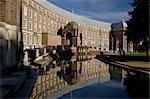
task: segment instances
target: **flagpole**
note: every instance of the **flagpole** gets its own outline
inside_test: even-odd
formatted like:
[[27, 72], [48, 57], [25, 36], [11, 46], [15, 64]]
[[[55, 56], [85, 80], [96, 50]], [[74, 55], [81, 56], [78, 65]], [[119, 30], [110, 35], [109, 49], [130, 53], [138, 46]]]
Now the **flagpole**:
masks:
[[72, 8], [72, 20], [73, 22], [74, 12], [74, 8]]

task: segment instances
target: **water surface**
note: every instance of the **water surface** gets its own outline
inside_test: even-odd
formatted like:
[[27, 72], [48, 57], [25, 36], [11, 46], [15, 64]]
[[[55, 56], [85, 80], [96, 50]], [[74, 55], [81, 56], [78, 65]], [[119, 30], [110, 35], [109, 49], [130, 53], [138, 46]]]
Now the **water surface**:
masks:
[[48, 66], [43, 67], [40, 69], [38, 77], [35, 84], [30, 98], [32, 99], [41, 98], [39, 99], [46, 98], [50, 99], [54, 98], [58, 98], [60, 99], [67, 98], [123, 98], [148, 97], [148, 95], [149, 89], [148, 91], [149, 83], [148, 75], [137, 72], [129, 70], [122, 69], [122, 68], [109, 65], [96, 59], [91, 56], [78, 56], [68, 60], [60, 60], [51, 62]]

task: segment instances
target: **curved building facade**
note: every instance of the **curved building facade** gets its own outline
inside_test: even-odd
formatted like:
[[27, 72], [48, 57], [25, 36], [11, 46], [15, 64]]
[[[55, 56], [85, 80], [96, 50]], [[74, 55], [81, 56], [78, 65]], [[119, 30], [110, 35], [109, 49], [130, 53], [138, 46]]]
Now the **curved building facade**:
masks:
[[[99, 48], [100, 46], [108, 48], [107, 47], [109, 39], [108, 35], [111, 28], [111, 24], [109, 23], [98, 21], [90, 19], [77, 15], [73, 14], [54, 5], [46, 0], [23, 0], [23, 5], [22, 3], [23, 9], [23, 14], [22, 12], [23, 19], [22, 17], [23, 25], [23, 38], [25, 46], [25, 49], [29, 47], [30, 46], [42, 47], [45, 46], [44, 43], [44, 41], [42, 37], [43, 34], [47, 33], [47, 34], [52, 36], [52, 38], [56, 38], [57, 39], [52, 39], [49, 44], [50, 45], [61, 45], [60, 37], [57, 34], [58, 30], [62, 27], [63, 29], [69, 22], [73, 21], [77, 23], [79, 27], [78, 30], [79, 31], [83, 34], [83, 45], [86, 46], [97, 47]], [[57, 42], [54, 41], [57, 40]], [[107, 40], [108, 38], [108, 42]]]
[[[1, 5], [0, 13], [1, 11], [0, 18], [0, 41], [1, 41], [0, 45], [2, 50], [0, 50], [0, 58], [1, 56], [3, 60], [4, 61], [0, 62], [1, 66], [5, 66], [2, 70], [6, 70], [6, 68], [5, 67], [18, 66], [15, 64], [23, 62], [22, 61], [23, 57], [23, 51], [24, 49], [25, 57], [24, 55], [24, 60], [28, 60], [30, 57], [30, 49], [34, 47], [36, 48], [36, 57], [38, 57], [48, 52], [50, 46], [56, 47], [57, 45], [66, 46], [70, 45], [75, 49], [78, 47], [82, 47], [82, 46], [90, 49], [91, 50], [108, 50], [109, 46], [109, 32], [111, 28], [111, 24], [109, 23], [94, 20], [77, 15], [73, 14], [54, 5], [46, 0], [0, 0], [0, 7]], [[67, 35], [71, 33], [71, 38], [68, 39]]]
[[[49, 46], [55, 46], [59, 45], [64, 46], [68, 44], [70, 43], [68, 42], [73, 42], [74, 46], [72, 47], [85, 46], [95, 50], [100, 50], [98, 49], [104, 50], [108, 50], [109, 48], [109, 32], [111, 29], [111, 24], [109, 23], [98, 21], [80, 16], [72, 13], [56, 6], [46, 0], [23, 0], [22, 7], [22, 28], [23, 34], [24, 50], [27, 50], [34, 47], [37, 49], [39, 53], [44, 52], [46, 53], [46, 50], [42, 51], [39, 50], [45, 48]], [[73, 32], [72, 35], [72, 41], [68, 41], [65, 37], [66, 36], [62, 37], [62, 35], [58, 35], [60, 29], [65, 32]], [[70, 26], [70, 22], [75, 22], [78, 28], [74, 27], [74, 25]], [[81, 39], [80, 34], [82, 34], [82, 45], [81, 43]], [[38, 58], [39, 54], [37, 54]], [[24, 53], [27, 55], [26, 52]], [[27, 57], [29, 57], [28, 56], [24, 56]], [[71, 27], [72, 29], [69, 28]], [[66, 33], [61, 33], [64, 34]]]

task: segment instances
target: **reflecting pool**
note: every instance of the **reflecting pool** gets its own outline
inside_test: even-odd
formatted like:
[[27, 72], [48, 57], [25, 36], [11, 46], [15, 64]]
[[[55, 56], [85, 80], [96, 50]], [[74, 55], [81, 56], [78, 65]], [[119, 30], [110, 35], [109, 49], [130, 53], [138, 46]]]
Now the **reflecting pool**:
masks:
[[41, 99], [45, 98], [50, 99], [57, 98], [61, 99], [66, 98], [123, 98], [148, 97], [149, 93], [149, 79], [148, 75], [133, 71], [129, 70], [122, 69], [122, 68], [109, 65], [96, 59], [92, 56], [74, 56], [72, 59], [68, 60], [58, 60], [51, 62], [48, 66], [42, 67], [41, 68], [35, 84], [30, 98], [33, 99]]

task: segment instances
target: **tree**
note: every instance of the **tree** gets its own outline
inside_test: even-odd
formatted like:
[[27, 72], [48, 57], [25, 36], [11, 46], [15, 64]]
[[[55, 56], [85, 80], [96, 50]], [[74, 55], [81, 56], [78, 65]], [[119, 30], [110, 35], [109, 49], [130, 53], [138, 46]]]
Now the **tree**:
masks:
[[[149, 46], [148, 44], [149, 40], [149, 0], [133, 0], [133, 2], [129, 4], [133, 7], [133, 11], [129, 12], [128, 12], [131, 17], [131, 19], [127, 22], [128, 24], [127, 32], [126, 33], [128, 37], [128, 41], [130, 42], [131, 41], [135, 43], [140, 43], [138, 42], [143, 41], [143, 45], [145, 46], [145, 51], [146, 49], [148, 52]], [[144, 50], [144, 47], [142, 47], [143, 48]]]

